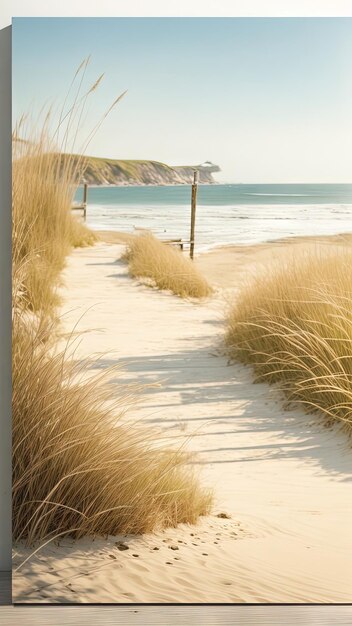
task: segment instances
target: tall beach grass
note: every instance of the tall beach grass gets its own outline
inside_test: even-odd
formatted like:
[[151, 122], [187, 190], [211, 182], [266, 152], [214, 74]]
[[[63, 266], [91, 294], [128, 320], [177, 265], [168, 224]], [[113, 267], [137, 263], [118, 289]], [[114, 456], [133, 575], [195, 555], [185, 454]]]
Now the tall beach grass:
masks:
[[182, 252], [168, 244], [159, 240], [150, 233], [147, 232], [133, 238], [128, 245], [124, 258], [128, 261], [129, 273], [134, 277], [150, 279], [152, 284], [162, 290], [169, 290], [180, 297], [203, 298], [209, 296], [213, 290], [191, 260], [185, 257]]
[[352, 425], [352, 285], [351, 274], [352, 252], [350, 246], [313, 253], [299, 258], [291, 257], [282, 267], [272, 266], [255, 278], [240, 293], [228, 316], [226, 342], [230, 354], [241, 361], [252, 365], [259, 379], [279, 384], [290, 400], [300, 403], [307, 409], [324, 415], [328, 422], [338, 421], [349, 429]]
[[89, 245], [95, 241], [95, 236], [84, 224], [73, 218], [70, 210], [79, 177], [79, 165], [68, 158], [63, 161], [59, 151], [55, 149], [45, 128], [37, 140], [29, 139], [20, 143], [14, 138], [13, 146], [12, 202], [13, 228], [13, 266], [15, 270], [24, 261], [27, 265], [22, 285], [27, 298], [27, 304], [35, 311], [48, 311], [58, 304], [57, 289], [66, 257], [72, 247]]

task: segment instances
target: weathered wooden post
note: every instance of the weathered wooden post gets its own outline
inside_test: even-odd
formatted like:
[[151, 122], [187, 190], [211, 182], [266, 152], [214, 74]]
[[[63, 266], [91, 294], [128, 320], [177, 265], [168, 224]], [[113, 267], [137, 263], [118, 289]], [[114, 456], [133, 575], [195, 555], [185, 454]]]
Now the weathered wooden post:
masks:
[[87, 195], [88, 187], [87, 183], [84, 183], [83, 194], [84, 215], [84, 220], [86, 220], [87, 202]]
[[191, 206], [191, 220], [190, 243], [190, 257], [193, 261], [194, 254], [195, 234], [195, 227], [196, 205], [197, 192], [198, 182], [198, 170], [194, 170], [194, 175], [192, 187]]

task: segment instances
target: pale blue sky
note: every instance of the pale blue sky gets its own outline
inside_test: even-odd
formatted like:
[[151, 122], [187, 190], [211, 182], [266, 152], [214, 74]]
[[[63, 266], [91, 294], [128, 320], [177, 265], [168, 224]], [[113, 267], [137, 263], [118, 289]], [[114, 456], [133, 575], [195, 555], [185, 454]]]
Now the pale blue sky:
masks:
[[62, 102], [77, 66], [87, 54], [92, 56], [87, 77], [87, 85], [105, 71], [104, 81], [93, 96], [82, 132], [86, 134], [119, 93], [128, 88], [128, 94], [105, 121], [89, 147], [88, 153], [112, 158], [153, 159], [173, 164], [196, 164], [208, 159], [220, 165], [222, 172], [217, 179], [230, 182], [352, 182], [352, 18], [15, 18], [13, 24], [13, 111], [15, 120], [24, 112], [36, 111], [45, 104]]

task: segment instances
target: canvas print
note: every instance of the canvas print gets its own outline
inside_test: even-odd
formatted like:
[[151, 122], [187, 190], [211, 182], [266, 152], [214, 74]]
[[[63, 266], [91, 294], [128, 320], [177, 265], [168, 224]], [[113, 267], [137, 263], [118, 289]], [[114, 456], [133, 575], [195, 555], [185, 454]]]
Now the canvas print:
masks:
[[352, 368], [352, 241], [351, 118], [352, 20], [343, 18], [16, 18], [13, 22], [13, 596], [14, 603], [346, 603], [352, 600], [351, 480]]

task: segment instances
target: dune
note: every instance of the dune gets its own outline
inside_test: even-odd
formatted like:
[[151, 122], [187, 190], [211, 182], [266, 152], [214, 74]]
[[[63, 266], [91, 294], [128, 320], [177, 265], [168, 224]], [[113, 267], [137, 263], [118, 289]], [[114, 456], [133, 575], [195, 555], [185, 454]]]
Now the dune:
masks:
[[[100, 240], [94, 247], [75, 250], [68, 259], [64, 275], [62, 323], [69, 333], [77, 322], [81, 334], [75, 357], [82, 358], [100, 352], [99, 368], [121, 364], [119, 376], [111, 381], [111, 390], [122, 382], [147, 385], [141, 403], [134, 408], [131, 418], [160, 429], [172, 442], [183, 444], [196, 453], [193, 461], [200, 470], [202, 481], [214, 489], [215, 501], [212, 513], [195, 525], [183, 525], [150, 535], [65, 540], [47, 545], [15, 572], [13, 582], [13, 602], [144, 603], [347, 603], [352, 601], [351, 527], [352, 523], [351, 485], [352, 471], [350, 438], [336, 425], [326, 428], [319, 419], [296, 408], [285, 409], [278, 390], [264, 383], [254, 384], [250, 368], [229, 362], [223, 353], [224, 313], [228, 300], [240, 287], [243, 277], [271, 258], [278, 258], [294, 247], [299, 251], [311, 246], [345, 245], [345, 238], [284, 241], [248, 247], [228, 247], [201, 254], [195, 261], [215, 289], [212, 298], [196, 303], [148, 287], [128, 276], [127, 265], [120, 260], [125, 247], [110, 235], [109, 242]], [[14, 569], [36, 549], [17, 546], [14, 562]]]

